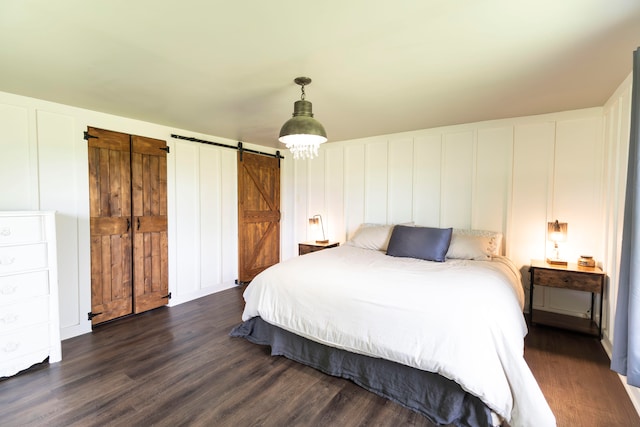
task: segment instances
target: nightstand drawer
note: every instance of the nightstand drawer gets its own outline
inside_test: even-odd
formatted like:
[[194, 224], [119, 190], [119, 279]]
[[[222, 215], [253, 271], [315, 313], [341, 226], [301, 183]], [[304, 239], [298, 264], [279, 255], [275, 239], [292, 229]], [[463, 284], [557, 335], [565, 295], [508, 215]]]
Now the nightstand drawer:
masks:
[[299, 255], [302, 255], [330, 248], [338, 247], [340, 243], [336, 242], [323, 243], [307, 242], [299, 243]]
[[301, 255], [313, 252], [319, 251], [325, 249], [325, 247], [321, 246], [317, 246], [301, 244], [299, 246], [299, 255]]
[[569, 289], [595, 293], [600, 294], [601, 290], [602, 277], [599, 275], [587, 274], [578, 272], [540, 269], [536, 269], [534, 276], [534, 285]]

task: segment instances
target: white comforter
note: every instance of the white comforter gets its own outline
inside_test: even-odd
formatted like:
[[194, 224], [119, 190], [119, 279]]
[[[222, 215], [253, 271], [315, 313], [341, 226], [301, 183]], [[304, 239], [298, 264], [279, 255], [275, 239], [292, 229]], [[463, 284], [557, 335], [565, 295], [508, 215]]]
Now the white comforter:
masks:
[[243, 320], [258, 316], [269, 323], [323, 344], [370, 356], [383, 358], [427, 371], [436, 372], [455, 381], [515, 427], [522, 426], [555, 426], [555, 419], [523, 357], [524, 340], [527, 330], [522, 311], [524, 296], [518, 272], [508, 258], [498, 257], [490, 261], [447, 260], [444, 264], [408, 258], [394, 258], [379, 252], [346, 245], [290, 259], [265, 270], [253, 280], [244, 293], [246, 303]]

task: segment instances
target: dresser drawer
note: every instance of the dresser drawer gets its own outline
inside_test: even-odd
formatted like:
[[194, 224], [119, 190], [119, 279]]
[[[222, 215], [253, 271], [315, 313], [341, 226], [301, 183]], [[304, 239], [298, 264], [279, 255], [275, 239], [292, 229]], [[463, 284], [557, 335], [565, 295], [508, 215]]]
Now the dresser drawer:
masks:
[[572, 271], [567, 271], [535, 269], [534, 278], [534, 285], [562, 288], [566, 288], [570, 289], [596, 293], [600, 294], [601, 290], [602, 276]]
[[0, 276], [0, 305], [11, 303], [17, 301], [50, 294], [49, 293], [48, 272], [45, 270], [28, 273], [15, 274], [4, 276]]
[[52, 211], [0, 211], [0, 377], [10, 376], [48, 358], [51, 364], [61, 360], [61, 350], [58, 302], [58, 282], [55, 268], [57, 263], [56, 242], [56, 214]]
[[0, 377], [6, 377], [14, 375], [28, 368], [37, 363], [41, 363], [48, 357], [50, 357], [50, 353], [49, 349], [41, 349], [34, 352], [4, 361], [0, 361]]
[[31, 326], [0, 335], [0, 362], [5, 362], [15, 358], [21, 357], [28, 354], [37, 352], [43, 349], [49, 349], [50, 345], [49, 336], [49, 323], [42, 323], [40, 324]]
[[0, 274], [18, 272], [22, 271], [47, 267], [47, 248], [46, 243], [38, 243], [40, 244], [20, 245], [0, 247]]
[[6, 217], [0, 216], [0, 244], [9, 244], [22, 243], [39, 242], [43, 240], [43, 222], [41, 216]]
[[29, 300], [25, 300], [20, 302], [7, 305], [0, 305], [0, 334], [35, 324], [47, 322], [49, 315], [49, 300], [48, 296], [42, 296]]

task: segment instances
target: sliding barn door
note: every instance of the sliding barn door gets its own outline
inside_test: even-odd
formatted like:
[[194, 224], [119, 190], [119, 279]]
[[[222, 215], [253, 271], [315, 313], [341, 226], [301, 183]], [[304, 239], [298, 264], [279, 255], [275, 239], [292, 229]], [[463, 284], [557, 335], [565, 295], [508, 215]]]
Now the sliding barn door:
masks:
[[280, 240], [280, 176], [279, 159], [240, 151], [238, 155], [238, 177], [239, 253], [239, 283], [248, 283], [259, 273], [270, 266], [279, 262]]
[[92, 310], [90, 316], [93, 325], [132, 313], [132, 281], [131, 210], [130, 135], [89, 127], [88, 154], [90, 197], [91, 278], [91, 300]]
[[167, 232], [167, 197], [166, 158], [167, 154], [165, 141], [136, 136], [132, 136], [132, 153], [131, 157], [132, 179], [133, 223], [134, 311], [138, 313], [165, 305], [168, 301], [168, 255]]
[[93, 325], [134, 313], [140, 313], [168, 303], [167, 191], [166, 172], [167, 147], [164, 141], [94, 128], [87, 129], [90, 194], [91, 265], [92, 306], [89, 315]]

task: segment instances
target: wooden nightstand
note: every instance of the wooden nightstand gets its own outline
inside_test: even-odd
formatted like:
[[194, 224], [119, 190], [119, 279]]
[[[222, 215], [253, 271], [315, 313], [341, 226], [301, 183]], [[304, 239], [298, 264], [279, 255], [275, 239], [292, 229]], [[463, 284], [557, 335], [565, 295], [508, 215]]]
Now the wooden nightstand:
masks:
[[339, 242], [317, 243], [314, 241], [309, 241], [307, 242], [299, 243], [299, 255], [303, 255], [309, 253], [319, 251], [324, 249], [333, 248], [339, 246]]
[[[549, 264], [544, 261], [532, 260], [530, 268], [530, 293], [529, 316], [530, 323], [534, 325], [534, 312], [536, 316], [536, 323], [575, 330], [602, 338], [602, 297], [606, 274], [598, 267], [583, 267], [576, 264], [560, 265]], [[543, 286], [561, 288], [591, 293], [591, 319], [586, 319], [538, 310], [533, 311], [533, 298], [534, 286]], [[600, 320], [598, 325], [595, 324], [594, 311], [595, 294], [600, 294]]]

